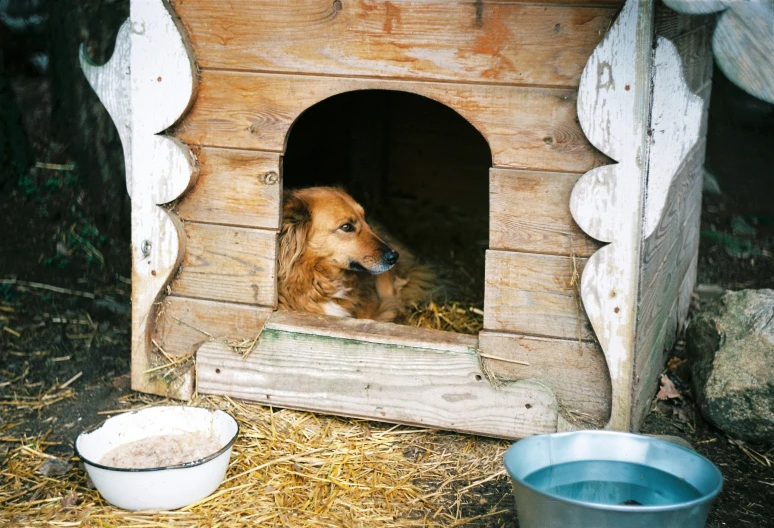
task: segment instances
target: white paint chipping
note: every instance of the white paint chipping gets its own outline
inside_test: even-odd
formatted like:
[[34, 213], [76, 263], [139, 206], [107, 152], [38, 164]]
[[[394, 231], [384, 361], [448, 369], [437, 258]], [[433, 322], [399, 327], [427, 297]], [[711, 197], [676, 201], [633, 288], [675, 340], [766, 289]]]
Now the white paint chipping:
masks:
[[659, 37], [655, 55], [654, 68], [654, 82], [652, 112], [650, 159], [645, 210], [645, 226], [643, 235], [644, 239], [652, 234], [661, 219], [666, 203], [667, 194], [678, 169], [698, 141], [704, 104], [702, 99], [690, 92], [683, 75], [682, 61], [675, 46], [665, 38]]

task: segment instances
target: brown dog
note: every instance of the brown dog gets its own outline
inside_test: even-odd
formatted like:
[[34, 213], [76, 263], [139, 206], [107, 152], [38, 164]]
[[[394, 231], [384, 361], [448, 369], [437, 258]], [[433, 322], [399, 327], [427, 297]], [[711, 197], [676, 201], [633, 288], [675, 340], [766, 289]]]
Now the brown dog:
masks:
[[417, 266], [407, 251], [386, 240], [384, 236], [377, 234], [365, 220], [363, 208], [343, 190], [330, 187], [313, 187], [286, 193], [283, 205], [283, 218], [279, 242], [278, 293], [280, 309], [386, 321], [392, 321], [404, 314], [408, 307], [429, 297], [434, 290], [432, 273], [425, 266]]

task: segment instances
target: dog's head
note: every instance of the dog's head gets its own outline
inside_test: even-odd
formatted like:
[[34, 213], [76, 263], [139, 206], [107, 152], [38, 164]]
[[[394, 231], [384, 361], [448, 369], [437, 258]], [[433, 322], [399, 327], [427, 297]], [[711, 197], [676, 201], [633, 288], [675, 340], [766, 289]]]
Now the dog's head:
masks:
[[387, 271], [397, 262], [399, 254], [380, 238], [365, 221], [363, 208], [350, 196], [340, 189], [328, 187], [314, 187], [286, 193], [283, 205], [283, 220], [280, 238], [280, 259], [289, 267], [304, 253], [323, 259], [337, 268], [378, 274]]

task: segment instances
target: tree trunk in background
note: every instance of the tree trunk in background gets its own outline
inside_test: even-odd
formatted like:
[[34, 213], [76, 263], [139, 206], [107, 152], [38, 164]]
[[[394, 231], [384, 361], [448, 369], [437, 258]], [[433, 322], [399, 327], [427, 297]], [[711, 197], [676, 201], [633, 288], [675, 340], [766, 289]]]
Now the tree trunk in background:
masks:
[[67, 146], [76, 163], [89, 193], [90, 208], [98, 224], [112, 236], [128, 237], [130, 228], [128, 195], [126, 190], [123, 154], [119, 137], [111, 118], [86, 80], [79, 66], [79, 47], [82, 42], [93, 61], [102, 64], [111, 57], [118, 29], [129, 14], [129, 0], [48, 0], [50, 46], [50, 73], [52, 81], [53, 109], [53, 128], [55, 136]]

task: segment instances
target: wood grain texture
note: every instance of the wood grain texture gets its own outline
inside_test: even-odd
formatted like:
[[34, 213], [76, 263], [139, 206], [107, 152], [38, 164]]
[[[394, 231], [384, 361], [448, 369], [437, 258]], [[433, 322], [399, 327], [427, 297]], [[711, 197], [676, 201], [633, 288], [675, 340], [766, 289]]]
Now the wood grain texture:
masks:
[[[571, 420], [573, 414], [584, 416], [587, 420], [598, 423], [605, 423], [609, 420], [610, 404], [610, 381], [604, 355], [595, 343], [532, 337], [485, 331], [479, 335], [479, 351], [489, 357], [482, 357], [486, 370], [498, 379], [511, 381], [526, 380], [539, 380], [552, 388], [560, 404], [560, 410], [569, 415], [567, 419]], [[523, 365], [490, 358], [492, 357], [528, 363]]]
[[131, 61], [131, 24], [128, 18], [121, 26], [117, 35], [113, 55], [104, 65], [98, 65], [91, 61], [86, 51], [85, 45], [81, 44], [79, 51], [79, 60], [80, 66], [86, 78], [109, 114], [119, 135], [124, 156], [127, 191], [131, 197], [132, 187], [132, 140], [131, 97], [131, 78], [129, 74]]
[[713, 13], [701, 15], [699, 14], [689, 16], [674, 10], [665, 5], [665, 3], [661, 2], [656, 5], [655, 23], [656, 35], [664, 37], [673, 40], [677, 37], [703, 27], [707, 27], [711, 29], [714, 25], [716, 17]]
[[167, 296], [162, 301], [154, 331], [154, 340], [170, 357], [193, 355], [203, 343], [213, 341], [238, 343], [244, 341], [251, 341], [256, 338], [266, 320], [273, 310], [265, 307], [250, 306], [171, 296]]
[[[695, 278], [699, 241], [704, 158], [706, 145], [704, 138], [708, 117], [709, 87], [711, 79], [711, 55], [708, 28], [699, 28], [672, 39], [683, 64], [671, 64], [672, 71], [680, 71], [685, 77], [687, 85], [703, 86], [696, 96], [702, 101], [703, 111], [692, 117], [700, 139], [682, 158], [670, 181], [664, 205], [657, 219], [658, 223], [642, 243], [638, 298], [637, 335], [634, 363], [633, 418], [635, 424], [639, 424], [649, 409], [651, 400], [658, 386], [657, 379], [664, 366], [666, 352], [673, 345], [677, 330], [685, 321]], [[664, 128], [675, 120], [669, 116], [659, 118], [655, 112], [658, 107], [659, 89], [657, 84], [654, 95], [654, 128]], [[663, 151], [655, 148], [650, 151], [651, 165], [664, 161], [652, 158], [663, 155]], [[656, 60], [656, 83], [660, 79], [659, 68], [671, 67]], [[677, 15], [688, 19], [689, 15]]]
[[356, 90], [381, 89], [410, 92], [436, 100], [457, 111], [483, 134], [491, 145], [494, 166], [577, 172], [582, 172], [605, 162], [606, 158], [589, 145], [576, 122], [575, 90], [481, 85], [460, 85], [440, 83], [326, 77], [322, 76], [246, 73], [204, 70], [196, 106], [175, 132], [178, 137], [191, 144], [282, 152], [290, 126], [301, 113], [312, 105], [336, 94]]
[[713, 53], [719, 67], [730, 80], [747, 92], [764, 101], [774, 104], [774, 28], [774, 3], [765, 1], [730, 2], [726, 0], [726, 5], [731, 6], [720, 16], [713, 38]]
[[530, 381], [510, 383], [496, 389], [488, 382], [480, 366], [475, 348], [442, 346], [438, 349], [430, 338], [420, 348], [394, 344], [391, 335], [394, 325], [374, 322], [374, 335], [361, 341], [362, 327], [347, 333], [346, 328], [353, 320], [328, 318], [330, 327], [344, 327], [343, 337], [321, 336], [305, 332], [306, 324], [297, 327], [284, 323], [281, 329], [273, 326], [273, 316], [268, 319], [255, 350], [244, 359], [222, 344], [211, 342], [203, 344], [197, 354], [197, 382], [200, 393], [225, 394], [270, 405], [501, 437], [514, 438], [555, 431], [557, 422], [556, 400], [547, 385]]
[[275, 307], [276, 303], [276, 232], [272, 231], [192, 223], [185, 223], [186, 250], [180, 271], [171, 285], [171, 293], [180, 296]]
[[[528, 335], [574, 339], [593, 340], [594, 336], [583, 309], [579, 305], [576, 288], [572, 285], [573, 260], [569, 257], [488, 250], [486, 254], [486, 275], [484, 313], [484, 328], [488, 330], [513, 332]], [[576, 258], [577, 273], [582, 274], [586, 259]]]
[[197, 84], [193, 63], [184, 37], [164, 2], [160, 0], [134, 0], [131, 4], [131, 17], [119, 32], [114, 57], [104, 66], [95, 66], [81, 52], [81, 62], [88, 79], [110, 112], [121, 138], [125, 156], [127, 183], [132, 202], [132, 389], [175, 397], [187, 397], [193, 389], [192, 372], [185, 373], [171, 385], [147, 373], [151, 360], [151, 334], [158, 298], [180, 263], [185, 248], [179, 222], [158, 205], [174, 200], [194, 184], [197, 173], [196, 163], [189, 149], [177, 139], [159, 135], [176, 122], [191, 104], [195, 96]]
[[654, 56], [653, 75], [654, 75], [651, 114], [650, 159], [644, 208], [644, 218], [643, 237], [647, 237], [656, 229], [666, 205], [667, 193], [680, 165], [699, 140], [705, 101], [691, 92], [683, 76], [683, 66], [681, 57], [675, 45], [663, 37], [658, 37]]
[[569, 207], [570, 194], [580, 175], [568, 173], [540, 172], [502, 169], [490, 169], [489, 248], [556, 255], [588, 257], [601, 246], [578, 227], [571, 215]]
[[200, 171], [197, 183], [193, 189], [184, 195], [175, 207], [175, 211], [181, 220], [207, 223], [270, 229], [278, 229], [281, 219], [280, 199], [282, 191], [280, 176], [280, 155], [275, 153], [213, 148], [201, 148], [198, 155]]
[[583, 66], [608, 27], [615, 12], [614, 7], [592, 7], [588, 5], [537, 5], [495, 2], [403, 1], [382, 1], [348, 0], [338, 11], [331, 0], [297, 0], [293, 2], [236, 0], [227, 3], [204, 0], [187, 0], [173, 3], [187, 28], [201, 68], [380, 77], [562, 86], [577, 86]]
[[635, 332], [644, 189], [647, 178], [647, 166], [642, 161], [648, 149], [648, 137], [651, 79], [651, 53], [653, 41], [654, 2], [650, 0], [628, 0], [619, 16], [584, 68], [578, 94], [578, 114], [581, 126], [592, 144], [619, 163], [590, 171], [580, 179], [573, 190], [570, 205], [574, 219], [582, 229], [596, 239], [610, 243], [589, 257], [581, 281], [581, 293], [583, 304], [606, 358], [610, 374], [612, 394], [612, 407], [607, 429], [632, 430], [632, 377], [635, 343]]

